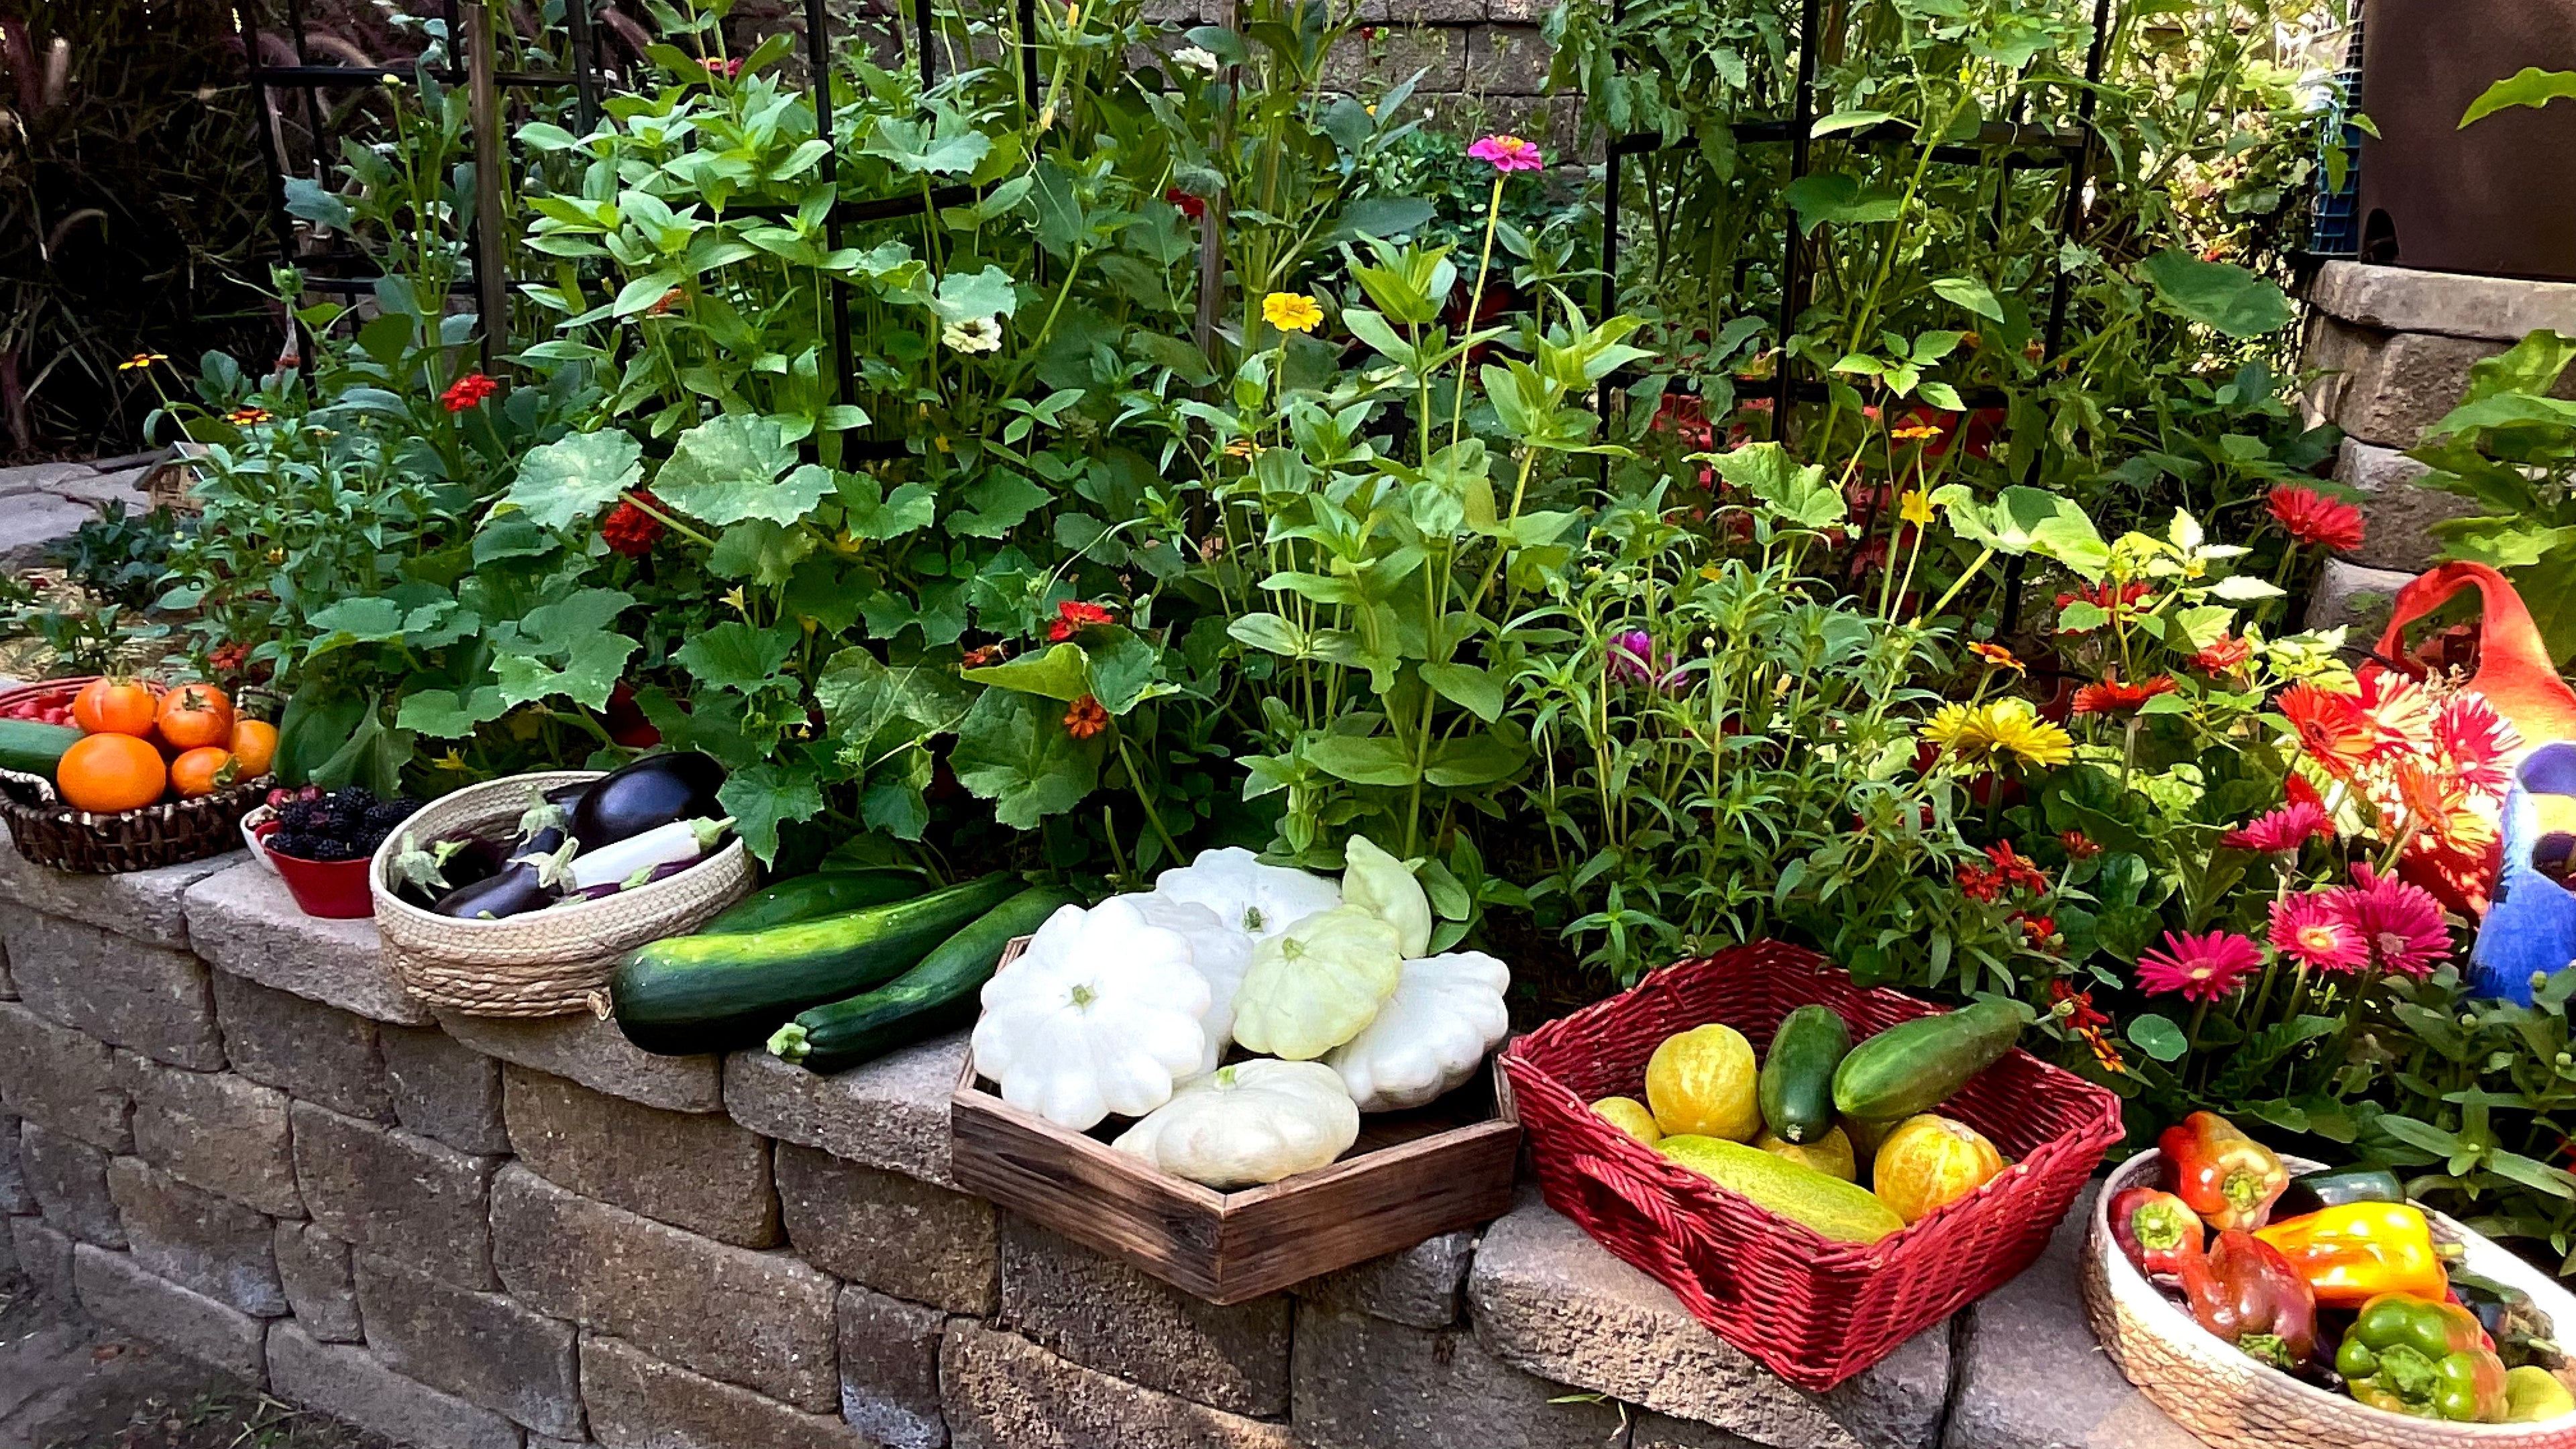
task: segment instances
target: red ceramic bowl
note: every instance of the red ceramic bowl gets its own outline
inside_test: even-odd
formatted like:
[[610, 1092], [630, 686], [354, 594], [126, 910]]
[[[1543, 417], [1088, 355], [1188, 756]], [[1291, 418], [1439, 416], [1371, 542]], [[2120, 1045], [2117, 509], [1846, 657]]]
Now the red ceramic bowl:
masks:
[[263, 839], [262, 848], [289, 889], [300, 909], [308, 916], [327, 919], [355, 919], [372, 917], [373, 908], [369, 885], [370, 859], [363, 857], [349, 861], [319, 862], [289, 856], [268, 847]]

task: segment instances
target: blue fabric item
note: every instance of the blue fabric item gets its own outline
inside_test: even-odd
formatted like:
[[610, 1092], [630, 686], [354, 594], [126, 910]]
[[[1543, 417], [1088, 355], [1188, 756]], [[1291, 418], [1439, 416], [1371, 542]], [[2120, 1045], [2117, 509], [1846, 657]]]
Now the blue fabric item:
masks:
[[2533, 976], [2553, 974], [2576, 964], [2576, 892], [2543, 875], [2532, 862], [2542, 839], [2534, 795], [2576, 796], [2576, 742], [2548, 742], [2532, 751], [2520, 766], [2504, 807], [2502, 864], [2491, 902], [2472, 952], [2469, 983], [2475, 995], [2499, 997], [2523, 1005], [2531, 1004]]

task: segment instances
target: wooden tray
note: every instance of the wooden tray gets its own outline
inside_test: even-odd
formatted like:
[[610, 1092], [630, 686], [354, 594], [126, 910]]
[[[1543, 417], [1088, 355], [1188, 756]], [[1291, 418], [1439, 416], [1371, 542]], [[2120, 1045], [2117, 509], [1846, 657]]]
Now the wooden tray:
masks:
[[[961, 1187], [1211, 1302], [1228, 1306], [1503, 1215], [1510, 1207], [1521, 1131], [1508, 1084], [1496, 1067], [1428, 1106], [1413, 1111], [1364, 1115], [1355, 1147], [1332, 1165], [1270, 1184], [1226, 1193], [1172, 1176], [1107, 1145], [1128, 1120], [1113, 1118], [1090, 1134], [1076, 1133], [1007, 1104], [978, 1078], [971, 1051], [951, 1100], [953, 1173]], [[1007, 950], [1000, 966], [1006, 970], [1025, 945], [1025, 937]]]

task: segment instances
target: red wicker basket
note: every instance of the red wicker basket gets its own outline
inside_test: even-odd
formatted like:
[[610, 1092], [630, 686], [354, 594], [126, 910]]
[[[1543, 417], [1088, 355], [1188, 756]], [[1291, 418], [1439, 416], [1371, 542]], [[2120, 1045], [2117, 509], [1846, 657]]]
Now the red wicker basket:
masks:
[[1586, 1104], [1614, 1094], [1641, 1097], [1645, 1064], [1668, 1035], [1715, 1021], [1734, 1026], [1762, 1050], [1789, 1010], [1819, 1001], [1837, 1010], [1859, 1038], [1936, 1008], [1894, 992], [1860, 989], [1842, 971], [1802, 949], [1764, 942], [1664, 968], [1629, 991], [1522, 1035], [1502, 1055], [1545, 1198], [1617, 1256], [1664, 1283], [1709, 1328], [1797, 1386], [1827, 1390], [1883, 1358], [1911, 1336], [2016, 1276], [2034, 1260], [2106, 1149], [2122, 1137], [2119, 1102], [2113, 1094], [2017, 1049], [1981, 1074], [1942, 1108], [1990, 1138], [2015, 1163], [1984, 1188], [1871, 1245], [1831, 1242], [1668, 1160], [1593, 1113]]

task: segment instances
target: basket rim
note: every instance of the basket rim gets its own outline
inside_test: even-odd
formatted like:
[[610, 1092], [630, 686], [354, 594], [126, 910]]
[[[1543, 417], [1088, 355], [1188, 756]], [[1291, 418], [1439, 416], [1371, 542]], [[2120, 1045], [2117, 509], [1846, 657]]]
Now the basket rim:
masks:
[[[82, 810], [56, 798], [52, 803], [30, 805], [0, 790], [0, 814], [100, 832], [151, 819], [174, 820], [184, 814], [191, 815], [227, 810], [242, 799], [264, 797], [274, 780], [270, 774], [263, 774], [208, 794], [160, 802], [126, 811], [101, 813]], [[56, 788], [40, 776], [20, 771], [0, 769], [0, 779], [40, 784], [50, 793]]]
[[[2106, 1175], [2087, 1215], [2086, 1251], [2103, 1277], [2104, 1290], [2138, 1317], [2143, 1325], [2190, 1357], [2207, 1358], [2233, 1353], [2158, 1289], [2116, 1246], [2109, 1225], [2109, 1204], [2120, 1191], [2137, 1185], [2163, 1159], [2160, 1150], [2150, 1147]], [[2343, 1418], [2357, 1414], [2394, 1434], [2406, 1426], [2439, 1428], [2438, 1442], [2480, 1442], [2507, 1446], [2556, 1442], [2576, 1426], [2576, 1415], [2533, 1423], [2477, 1423], [2444, 1421], [2436, 1424], [2368, 1406], [2246, 1357], [2244, 1363], [2259, 1371], [2246, 1379], [2249, 1393], [2287, 1399], [2316, 1413]], [[2534, 1268], [2530, 1277], [2547, 1292], [2532, 1292], [2536, 1302], [2550, 1313], [2552, 1324], [2576, 1324], [2576, 1297]], [[2511, 1251], [2435, 1209], [2421, 1208], [2427, 1218], [2464, 1239], [2473, 1239], [2503, 1255]], [[2281, 1160], [2294, 1174], [2321, 1170], [2328, 1165], [2286, 1153]]]
[[[2102, 1151], [2124, 1135], [2117, 1095], [2016, 1046], [2006, 1054], [2038, 1069], [2050, 1086], [2074, 1093], [2093, 1109], [2090, 1133], [2081, 1127], [2057, 1132], [1974, 1191], [1869, 1244], [1829, 1239], [1812, 1229], [1671, 1160], [1625, 1132], [1610, 1128], [1602, 1140], [1618, 1165], [1646, 1175], [1674, 1195], [1678, 1206], [1700, 1217], [1712, 1216], [1720, 1200], [1741, 1202], [1761, 1213], [1823, 1269], [1874, 1272], [1897, 1266], [1895, 1259], [1993, 1201], [1997, 1186], [2035, 1180], [2069, 1154]], [[1498, 1052], [1498, 1062], [1520, 1091], [1556, 1098], [1558, 1108], [1590, 1113], [1580, 1095], [1530, 1055], [1530, 1049], [1556, 1047], [1562, 1039], [1633, 1006], [1658, 978], [1722, 968], [1752, 954], [1842, 976], [1849, 990], [1898, 1002], [1922, 1015], [1944, 1009], [1901, 992], [1850, 983], [1847, 972], [1819, 953], [1787, 943], [1766, 940], [1680, 960], [1648, 974], [1629, 989], [1512, 1038]], [[1568, 1143], [1569, 1149], [1596, 1157], [1595, 1143]]]

